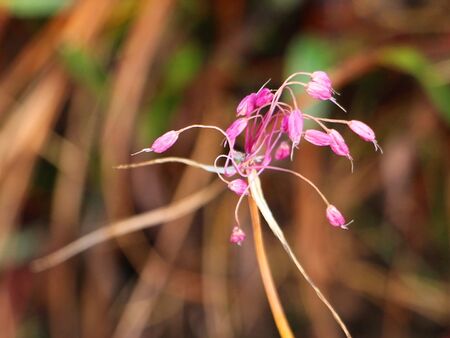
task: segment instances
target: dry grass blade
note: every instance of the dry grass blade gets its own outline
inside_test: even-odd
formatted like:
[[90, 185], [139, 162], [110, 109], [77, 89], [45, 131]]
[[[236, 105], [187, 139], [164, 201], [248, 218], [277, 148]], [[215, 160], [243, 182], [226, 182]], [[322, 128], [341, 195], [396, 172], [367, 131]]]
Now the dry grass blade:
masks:
[[312, 280], [298, 260], [296, 256], [287, 241], [280, 227], [273, 216], [271, 211], [267, 204], [263, 195], [259, 178], [256, 174], [256, 172], [252, 172], [249, 179], [251, 194], [258, 207], [269, 226], [281, 243], [282, 243], [283, 247], [300, 272], [313, 289], [319, 298], [326, 306], [330, 311], [337, 322], [345, 334], [347, 338], [351, 338], [352, 337], [345, 324], [321, 291]]
[[163, 207], [120, 221], [99, 229], [82, 237], [53, 253], [49, 255], [34, 261], [31, 266], [34, 271], [42, 271], [61, 263], [68, 259], [89, 248], [98, 244], [109, 240], [135, 231], [154, 226], [160, 223], [174, 220], [192, 212], [216, 197], [223, 188], [222, 182], [216, 181], [205, 188], [191, 195], [168, 206]]

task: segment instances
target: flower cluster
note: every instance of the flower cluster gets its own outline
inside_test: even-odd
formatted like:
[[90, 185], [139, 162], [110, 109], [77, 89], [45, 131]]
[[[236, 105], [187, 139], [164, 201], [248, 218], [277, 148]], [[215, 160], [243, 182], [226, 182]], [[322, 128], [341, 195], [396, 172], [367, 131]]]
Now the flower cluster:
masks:
[[[327, 74], [322, 71], [316, 71], [312, 73], [300, 72], [289, 76], [278, 89], [269, 89], [264, 86], [258, 91], [245, 96], [238, 105], [236, 111], [236, 118], [225, 131], [217, 126], [201, 125], [192, 125], [176, 131], [172, 130], [157, 138], [150, 148], [146, 148], [132, 155], [142, 152], [152, 152], [161, 153], [167, 150], [175, 143], [182, 132], [194, 128], [201, 128], [214, 129], [222, 133], [225, 138], [225, 143], [228, 147], [228, 153], [219, 155], [214, 164], [214, 171], [227, 185], [229, 189], [240, 196], [235, 212], [235, 216], [237, 224], [233, 229], [230, 241], [240, 245], [245, 238], [245, 234], [239, 225], [238, 208], [244, 196], [249, 194], [249, 185], [250, 173], [259, 175], [266, 170], [272, 170], [286, 172], [295, 175], [310, 184], [319, 194], [327, 206], [325, 214], [330, 224], [338, 228], [347, 229], [348, 223], [340, 211], [332, 205], [312, 182], [298, 173], [278, 166], [273, 163], [288, 158], [292, 160], [295, 149], [299, 147], [302, 138], [313, 145], [327, 147], [335, 154], [347, 158], [353, 164], [349, 148], [341, 134], [329, 124], [346, 125], [361, 138], [365, 141], [373, 143], [375, 150], [381, 149], [378, 144], [373, 130], [366, 124], [360, 121], [353, 120], [349, 121], [315, 117], [305, 113], [299, 108], [293, 91], [293, 87], [303, 87], [307, 94], [318, 100], [327, 100], [332, 102], [342, 109], [335, 99], [331, 81]], [[304, 129], [304, 120], [312, 120], [317, 124], [318, 129]], [[235, 148], [237, 137], [243, 137], [243, 151], [239, 151]], [[306, 78], [306, 82], [298, 81], [299, 76]], [[283, 100], [283, 94], [287, 95], [290, 100]], [[221, 160], [223, 165], [219, 166]]]

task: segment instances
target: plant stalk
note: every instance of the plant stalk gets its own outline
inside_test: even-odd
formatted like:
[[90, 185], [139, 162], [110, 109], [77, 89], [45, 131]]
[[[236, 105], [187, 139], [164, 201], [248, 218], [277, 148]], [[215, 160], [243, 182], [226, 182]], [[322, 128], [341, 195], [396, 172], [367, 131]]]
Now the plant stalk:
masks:
[[276, 326], [280, 334], [281, 338], [295, 338], [286, 317], [277, 292], [273, 279], [266, 253], [262, 234], [259, 210], [254, 200], [249, 195], [248, 202], [250, 210], [252, 223], [255, 248], [255, 251], [262, 280], [266, 294]]

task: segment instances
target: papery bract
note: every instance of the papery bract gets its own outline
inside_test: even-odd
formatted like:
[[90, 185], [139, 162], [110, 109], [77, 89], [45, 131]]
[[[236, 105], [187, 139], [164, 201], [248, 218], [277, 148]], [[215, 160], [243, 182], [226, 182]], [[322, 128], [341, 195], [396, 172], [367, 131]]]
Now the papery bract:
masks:
[[340, 211], [333, 205], [330, 204], [327, 208], [326, 211], [326, 216], [330, 224], [336, 227], [338, 227], [346, 229], [346, 222], [344, 217]]
[[282, 160], [288, 157], [290, 153], [290, 149], [291, 151], [289, 144], [285, 141], [283, 141], [278, 147], [275, 153], [275, 159], [278, 160]]
[[262, 107], [268, 104], [272, 101], [274, 96], [272, 92], [267, 88], [262, 88], [261, 90], [256, 93], [254, 102], [256, 107]]
[[159, 153], [165, 152], [168, 149], [177, 141], [179, 134], [179, 133], [173, 130], [172, 130], [168, 132], [167, 132], [155, 140], [152, 145], [150, 149], [154, 152]]
[[299, 109], [295, 109], [290, 113], [288, 121], [288, 135], [291, 140], [293, 144], [293, 147], [295, 147], [300, 143], [301, 135], [302, 137], [303, 125], [303, 116], [300, 110]]
[[326, 133], [318, 130], [312, 129], [307, 129], [304, 135], [305, 140], [315, 145], [320, 146], [327, 146], [331, 144], [331, 137]]
[[242, 229], [240, 227], [236, 226], [235, 226], [232, 231], [230, 238], [230, 242], [234, 244], [236, 244], [240, 246], [245, 239], [246, 239], [246, 235]]
[[248, 186], [247, 182], [242, 179], [235, 179], [228, 184], [228, 188], [232, 191], [239, 195], [248, 194]]
[[240, 116], [250, 116], [251, 114], [255, 109], [255, 102], [256, 94], [252, 93], [243, 98], [239, 104], [237, 108], [237, 115]]

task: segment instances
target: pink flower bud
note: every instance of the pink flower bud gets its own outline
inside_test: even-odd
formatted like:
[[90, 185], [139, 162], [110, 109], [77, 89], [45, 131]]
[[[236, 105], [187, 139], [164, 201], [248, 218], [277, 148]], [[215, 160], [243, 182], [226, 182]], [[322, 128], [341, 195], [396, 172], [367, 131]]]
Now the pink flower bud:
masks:
[[318, 130], [310, 129], [306, 131], [304, 137], [307, 141], [315, 145], [320, 146], [327, 146], [331, 144], [331, 137], [326, 133]]
[[255, 104], [257, 108], [262, 107], [272, 102], [274, 95], [268, 88], [264, 88], [262, 89], [256, 93], [255, 98]]
[[247, 191], [248, 185], [243, 179], [235, 179], [228, 184], [228, 188], [232, 191], [239, 195], [248, 194], [248, 189]]
[[232, 231], [230, 238], [230, 242], [234, 244], [236, 244], [240, 246], [245, 239], [246, 238], [246, 234], [244, 232], [240, 227], [236, 226], [235, 226]]
[[332, 98], [332, 90], [331, 86], [321, 83], [313, 81], [310, 81], [306, 86], [306, 92], [312, 97], [321, 100], [328, 100]]
[[156, 153], [160, 153], [164, 152], [174, 144], [177, 140], [179, 135], [177, 131], [172, 130], [168, 132], [167, 132], [155, 140], [152, 145], [150, 149]]
[[282, 160], [288, 157], [290, 153], [290, 147], [288, 143], [284, 141], [279, 145], [275, 153], [275, 159], [278, 160]]
[[290, 113], [288, 121], [288, 135], [291, 140], [293, 144], [293, 147], [295, 147], [300, 143], [301, 135], [302, 137], [303, 125], [303, 117], [301, 111], [297, 109], [295, 109]]
[[320, 84], [326, 87], [327, 87], [331, 88], [332, 86], [331, 81], [327, 74], [328, 73], [326, 73], [322, 71], [316, 71], [312, 73], [311, 76], [312, 81]]
[[229, 145], [233, 148], [235, 139], [241, 134], [243, 130], [247, 127], [248, 121], [246, 118], [240, 118], [236, 120], [227, 128], [226, 133], [232, 143], [232, 144]]
[[327, 208], [326, 211], [326, 216], [330, 224], [336, 227], [341, 227], [339, 228], [347, 229], [347, 225], [344, 217], [340, 211], [333, 205], [330, 204]]
[[237, 115], [240, 116], [250, 116], [251, 114], [255, 109], [255, 102], [256, 94], [252, 93], [243, 98], [239, 104], [237, 108]]
[[337, 131], [333, 129], [331, 129], [329, 133], [331, 140], [330, 146], [333, 152], [338, 155], [341, 156], [348, 157], [346, 158], [352, 159], [350, 155], [350, 152], [348, 147], [344, 139], [341, 134]]
[[364, 123], [360, 121], [355, 120], [351, 120], [348, 124], [351, 130], [354, 132], [364, 140], [370, 142], [372, 142], [376, 140], [375, 134], [373, 130], [367, 125]]
[[351, 120], [348, 124], [351, 130], [354, 132], [364, 140], [368, 142], [372, 142], [374, 145], [376, 150], [380, 149], [381, 153], [382, 153], [382, 149], [381, 148], [378, 144], [376, 139], [375, 132], [366, 124], [360, 121], [355, 120]]

